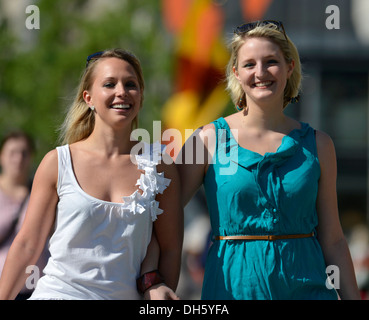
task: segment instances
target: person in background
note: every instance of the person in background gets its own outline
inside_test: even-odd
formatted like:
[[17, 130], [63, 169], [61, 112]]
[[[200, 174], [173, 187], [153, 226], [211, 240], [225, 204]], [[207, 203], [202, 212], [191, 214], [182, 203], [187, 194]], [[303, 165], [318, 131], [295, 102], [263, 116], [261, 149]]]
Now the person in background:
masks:
[[[34, 143], [31, 137], [27, 134], [21, 131], [14, 131], [7, 134], [2, 140], [0, 147], [0, 165], [1, 169], [0, 178], [0, 276], [2, 271], [8, 251], [24, 219], [25, 213], [28, 205], [31, 181], [30, 177], [30, 173], [34, 151]], [[33, 290], [33, 286], [29, 287], [25, 286], [17, 296], [17, 299], [25, 299], [29, 297]], [[40, 271], [44, 268], [47, 257], [47, 252], [45, 249], [37, 264]]]
[[[26, 267], [35, 263], [39, 256], [47, 238], [51, 234], [49, 245], [50, 257], [44, 271], [45, 275], [40, 278], [30, 299], [90, 299], [97, 300], [120, 299], [141, 299], [140, 293], [145, 294], [145, 298], [178, 299], [174, 292], [178, 283], [183, 232], [183, 217], [181, 207], [178, 174], [174, 164], [168, 165], [169, 161], [161, 161], [158, 157], [162, 150], [160, 145], [145, 145], [133, 156], [130, 151], [140, 143], [130, 139], [131, 132], [137, 121], [138, 114], [143, 104], [144, 82], [140, 62], [133, 54], [120, 48], [96, 53], [88, 57], [87, 62], [74, 103], [70, 107], [61, 131], [62, 146], [47, 153], [36, 172], [29, 204], [24, 223], [9, 251], [0, 282], [0, 299], [13, 299], [24, 284]], [[160, 248], [160, 259], [156, 258]]]
[[[231, 55], [227, 70], [228, 89], [238, 111], [225, 118], [220, 118], [196, 131], [185, 144], [177, 160], [182, 184], [183, 206], [187, 203], [203, 182], [212, 226], [213, 242], [207, 258], [201, 299], [337, 299], [337, 291], [341, 299], [360, 299], [349, 250], [339, 221], [336, 190], [336, 160], [333, 142], [328, 135], [285, 115], [284, 108], [291, 102], [296, 102], [299, 93], [301, 77], [301, 69], [298, 51], [286, 34], [282, 22], [267, 20], [245, 24], [236, 28], [230, 45]], [[334, 288], [328, 284], [326, 270], [329, 265], [337, 267], [334, 276], [340, 279]], [[199, 147], [192, 147], [200, 142], [207, 153], [201, 164], [198, 159]], [[192, 155], [192, 165], [184, 162]]]

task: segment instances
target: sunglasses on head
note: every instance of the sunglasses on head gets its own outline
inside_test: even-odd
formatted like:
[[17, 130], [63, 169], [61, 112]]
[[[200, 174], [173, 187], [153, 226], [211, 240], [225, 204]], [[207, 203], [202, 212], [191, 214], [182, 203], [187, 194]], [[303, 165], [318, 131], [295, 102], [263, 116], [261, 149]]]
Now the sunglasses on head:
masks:
[[86, 68], [87, 68], [91, 60], [95, 60], [101, 57], [105, 51], [98, 51], [100, 52], [96, 52], [88, 56], [86, 60]]
[[238, 35], [242, 35], [256, 28], [257, 27], [263, 27], [261, 26], [271, 25], [275, 26], [277, 30], [281, 32], [284, 36], [287, 41], [287, 35], [286, 35], [284, 27], [281, 21], [269, 20], [264, 20], [262, 21], [257, 21], [240, 25], [234, 29], [234, 33]]

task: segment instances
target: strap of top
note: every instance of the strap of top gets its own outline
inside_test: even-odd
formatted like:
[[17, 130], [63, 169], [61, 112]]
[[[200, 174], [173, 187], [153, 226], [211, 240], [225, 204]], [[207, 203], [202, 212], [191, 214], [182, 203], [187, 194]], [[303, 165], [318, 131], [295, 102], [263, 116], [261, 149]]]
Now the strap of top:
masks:
[[56, 147], [56, 148], [58, 155], [58, 177], [57, 190], [59, 194], [60, 188], [61, 187], [63, 183], [63, 179], [67, 176], [66, 173], [67, 169], [72, 166], [71, 165], [71, 160], [69, 148], [69, 147], [68, 143], [67, 145]]
[[226, 121], [223, 117], [221, 117], [214, 121], [213, 120], [214, 127], [215, 125], [216, 143], [216, 149], [217, 151], [220, 146], [220, 145], [228, 142], [229, 145], [230, 133], [230, 129], [227, 122]]
[[226, 121], [223, 117], [221, 117], [216, 120], [212, 122], [215, 126], [216, 131], [217, 130], [220, 129], [224, 129], [228, 131], [229, 131], [229, 127], [227, 122]]
[[[237, 149], [238, 144], [231, 133], [229, 125], [223, 117], [220, 117], [220, 118], [214, 121], [213, 120], [214, 127], [215, 125], [216, 143], [216, 150], [215, 154], [217, 154], [217, 157], [224, 157], [224, 156], [228, 157], [231, 150], [232, 149]], [[236, 150], [231, 151], [233, 152]]]

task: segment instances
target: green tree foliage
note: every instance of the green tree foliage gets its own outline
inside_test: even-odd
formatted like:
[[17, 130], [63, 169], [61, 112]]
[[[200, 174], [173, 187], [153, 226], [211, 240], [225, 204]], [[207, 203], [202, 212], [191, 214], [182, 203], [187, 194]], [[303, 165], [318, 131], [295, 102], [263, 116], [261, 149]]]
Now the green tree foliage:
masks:
[[[25, 1], [19, 1], [20, 5], [19, 10], [24, 13], [24, 20], [19, 21], [25, 29], [18, 35], [12, 30], [9, 18], [0, 12], [0, 135], [17, 128], [27, 131], [36, 139], [38, 148], [37, 161], [48, 151], [55, 146], [57, 138], [57, 130], [63, 119], [65, 111], [72, 100], [88, 55], [94, 52], [109, 48], [120, 47], [132, 51], [140, 58], [143, 68], [146, 85], [144, 107], [140, 114], [140, 126], [152, 131], [152, 120], [160, 120], [160, 110], [170, 93], [170, 71], [172, 60], [170, 54], [170, 42], [161, 22], [160, 1], [144, 0], [135, 1], [125, 0], [94, 1], [82, 0], [34, 0], [40, 11], [40, 30], [27, 30], [24, 22], [27, 18]], [[4, 4], [5, 0], [0, 0], [0, 9]]]

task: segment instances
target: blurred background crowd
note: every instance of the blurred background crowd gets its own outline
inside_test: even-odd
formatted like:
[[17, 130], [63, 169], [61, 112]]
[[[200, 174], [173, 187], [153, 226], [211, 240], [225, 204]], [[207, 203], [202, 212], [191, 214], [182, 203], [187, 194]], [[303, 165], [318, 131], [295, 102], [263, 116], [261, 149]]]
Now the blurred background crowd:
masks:
[[[353, 257], [357, 279], [363, 299], [369, 299], [369, 189], [369, 135], [368, 131], [369, 113], [369, 1], [363, 0], [103, 0], [0, 0], [0, 139], [16, 129], [28, 133], [35, 142], [35, 146], [29, 172], [29, 180], [45, 153], [56, 146], [57, 130], [74, 95], [78, 80], [84, 68], [87, 55], [104, 49], [118, 47], [132, 51], [141, 59], [146, 83], [144, 107], [139, 116], [139, 126], [152, 133], [153, 121], [162, 120], [162, 129], [175, 128], [184, 133], [186, 129], [195, 129], [219, 117], [236, 111], [224, 89], [223, 79], [228, 56], [227, 43], [235, 26], [251, 21], [265, 19], [281, 20], [288, 34], [299, 50], [304, 74], [303, 89], [299, 103], [288, 106], [286, 112], [294, 117], [328, 133], [335, 141], [338, 163], [338, 178], [337, 187], [341, 221]], [[206, 253], [209, 243], [209, 224], [205, 199], [201, 190], [185, 208], [185, 234], [182, 273], [177, 294], [184, 299], [199, 299]], [[38, 19], [26, 10], [31, 4], [39, 8], [39, 28], [30, 28], [25, 19]], [[0, 205], [0, 216], [6, 214]], [[332, 4], [335, 11], [327, 10]]]

